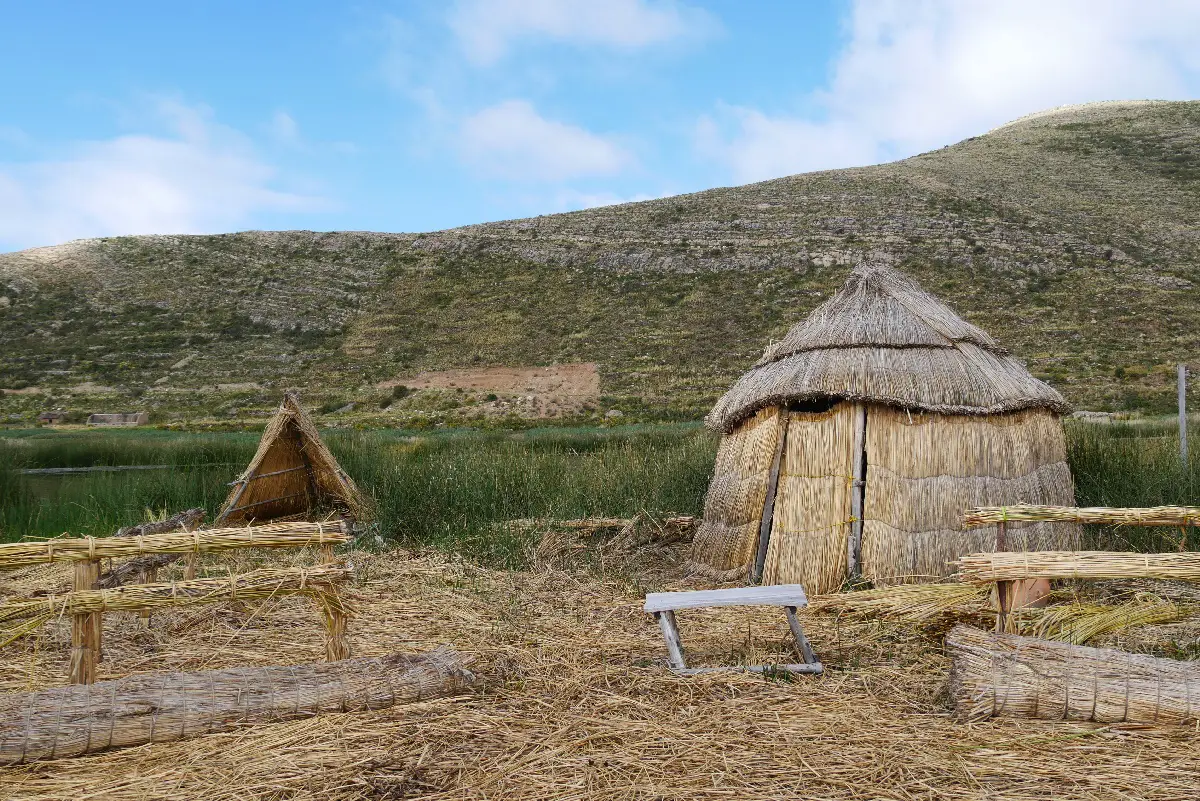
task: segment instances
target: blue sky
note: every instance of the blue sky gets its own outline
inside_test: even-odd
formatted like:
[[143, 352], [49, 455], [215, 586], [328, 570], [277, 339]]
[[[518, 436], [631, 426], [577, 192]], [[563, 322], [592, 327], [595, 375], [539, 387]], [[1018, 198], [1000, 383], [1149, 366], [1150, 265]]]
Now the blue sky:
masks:
[[1024, 114], [1062, 104], [1125, 98], [1192, 99], [1200, 94], [1200, 3], [1183, 0], [1120, 2], [1116, 0], [843, 0], [839, 2], [732, 2], [696, 0], [463, 0], [392, 2], [21, 2], [0, 0], [6, 32], [0, 63], [0, 251], [50, 244], [86, 236], [272, 229], [420, 231], [693, 191], [813, 170], [882, 162], [948, 144]]

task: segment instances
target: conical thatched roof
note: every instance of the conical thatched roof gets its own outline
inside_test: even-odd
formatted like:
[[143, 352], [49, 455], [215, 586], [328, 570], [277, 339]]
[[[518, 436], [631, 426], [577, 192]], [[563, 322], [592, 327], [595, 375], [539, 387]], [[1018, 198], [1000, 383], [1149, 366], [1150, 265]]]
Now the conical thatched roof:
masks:
[[321, 439], [317, 429], [293, 392], [287, 392], [277, 412], [264, 431], [257, 451], [244, 472], [232, 485], [232, 489], [217, 519], [219, 524], [255, 523], [287, 517], [307, 517], [322, 511], [335, 511], [352, 519], [363, 519], [367, 507], [356, 485], [343, 470]]
[[840, 290], [765, 352], [764, 356], [720, 399], [706, 420], [711, 427], [726, 433], [760, 408], [794, 402], [828, 398], [851, 399], [947, 414], [992, 414], [1031, 408], [1046, 408], [1061, 413], [1070, 409], [1059, 393], [1034, 377], [987, 333], [968, 323], [897, 270], [871, 265], [856, 268]]

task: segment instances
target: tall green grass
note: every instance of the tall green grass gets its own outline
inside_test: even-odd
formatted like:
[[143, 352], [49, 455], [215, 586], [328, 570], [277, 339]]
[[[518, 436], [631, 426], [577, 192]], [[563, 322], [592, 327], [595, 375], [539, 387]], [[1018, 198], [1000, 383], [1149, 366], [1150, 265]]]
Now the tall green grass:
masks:
[[[1069, 421], [1067, 425], [1068, 457], [1075, 480], [1077, 504], [1083, 506], [1140, 507], [1171, 505], [1200, 505], [1200, 427], [1189, 426], [1189, 459], [1186, 465], [1180, 460], [1178, 429], [1176, 421], [1161, 420], [1148, 422], [1101, 424]], [[1085, 531], [1088, 547], [1148, 551], [1175, 550], [1180, 544], [1181, 532], [1177, 529], [1088, 526]], [[1199, 532], [1190, 532], [1188, 548], [1200, 550]]]
[[[341, 463], [375, 504], [379, 535], [410, 546], [433, 545], [508, 565], [520, 564], [529, 544], [497, 522], [530, 517], [629, 516], [641, 510], [698, 514], [717, 446], [715, 437], [694, 424], [671, 424], [602, 429], [548, 429], [516, 433], [452, 431], [412, 436], [397, 431], [329, 431], [323, 436]], [[147, 510], [157, 513], [202, 505], [214, 516], [232, 479], [252, 456], [257, 437], [243, 434], [190, 435], [170, 432], [50, 432], [0, 439], [0, 463], [10, 468], [131, 464], [172, 464], [174, 470], [79, 474], [63, 476], [20, 476], [12, 469], [0, 471], [0, 539], [68, 533], [100, 535], [145, 518]]]
[[[699, 514], [716, 451], [716, 437], [694, 424], [662, 424], [600, 429], [547, 429], [515, 433], [456, 430], [415, 435], [401, 431], [329, 431], [323, 434], [337, 458], [375, 503], [379, 536], [412, 546], [437, 546], [508, 565], [520, 564], [530, 543], [497, 523], [516, 518], [540, 517], [629, 516], [637, 512]], [[69, 432], [36, 431], [0, 434], [0, 541], [69, 533], [101, 535], [144, 519], [146, 515], [202, 506], [214, 515], [226, 495], [227, 486], [252, 456], [258, 435], [241, 433], [195, 434], [159, 431]], [[1176, 430], [1168, 423], [1102, 425], [1070, 421], [1067, 427], [1068, 450], [1080, 505], [1135, 506], [1200, 503], [1200, 431], [1192, 432], [1193, 456], [1186, 468], [1179, 462]], [[1177, 547], [1178, 531], [1156, 529], [1088, 529], [1089, 546], [1158, 550]], [[18, 475], [16, 468], [168, 463], [170, 464], [171, 470], [48, 476]]]

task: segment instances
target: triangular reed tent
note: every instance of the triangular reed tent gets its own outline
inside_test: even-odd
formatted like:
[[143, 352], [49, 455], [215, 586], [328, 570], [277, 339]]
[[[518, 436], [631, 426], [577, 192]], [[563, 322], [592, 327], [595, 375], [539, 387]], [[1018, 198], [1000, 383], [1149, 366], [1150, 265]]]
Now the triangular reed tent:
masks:
[[726, 579], [803, 584], [810, 593], [836, 592], [850, 575], [882, 584], [939, 579], [950, 571], [947, 563], [961, 555], [980, 551], [1075, 549], [1082, 533], [1076, 524], [1019, 523], [963, 530], [962, 517], [967, 506], [1018, 504], [1074, 505], [1073, 482], [1067, 463], [1060, 415], [1069, 408], [1059, 393], [1034, 377], [987, 333], [963, 320], [904, 275], [887, 267], [869, 265], [856, 268], [842, 288], [767, 352], [718, 402], [705, 422], [723, 434], [701, 524], [694, 539], [692, 560], [701, 570]]
[[256, 453], [246, 469], [232, 485], [232, 489], [217, 519], [217, 524], [259, 523], [284, 518], [305, 519], [332, 512], [352, 520], [362, 520], [367, 508], [355, 483], [343, 470], [321, 439], [317, 429], [293, 392], [287, 392], [277, 412], [264, 431]]

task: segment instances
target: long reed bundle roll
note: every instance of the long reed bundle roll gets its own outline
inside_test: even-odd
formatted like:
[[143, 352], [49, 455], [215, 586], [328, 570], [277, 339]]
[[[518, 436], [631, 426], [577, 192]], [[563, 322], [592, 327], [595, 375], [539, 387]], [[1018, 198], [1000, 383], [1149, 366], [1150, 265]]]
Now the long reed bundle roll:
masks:
[[162, 533], [144, 536], [64, 538], [43, 541], [0, 544], [0, 568], [61, 561], [74, 561], [168, 553], [203, 553], [240, 548], [290, 548], [348, 542], [352, 538], [342, 522], [287, 522], [251, 527], [247, 526], [199, 531]]
[[112, 681], [0, 696], [0, 765], [74, 756], [114, 748], [177, 740], [227, 730], [248, 724], [267, 724], [326, 713], [361, 712], [451, 694], [469, 685], [475, 679], [458, 653], [444, 646], [425, 655], [400, 654], [319, 664], [228, 669], [191, 673], [139, 674]]
[[308, 568], [262, 569], [228, 577], [197, 579], [186, 581], [123, 586], [111, 589], [73, 591], [59, 595], [10, 599], [0, 602], [0, 622], [25, 618], [49, 619], [61, 615], [77, 615], [96, 612], [141, 611], [235, 600], [261, 599], [277, 595], [303, 593], [311, 594], [326, 605], [333, 604], [338, 611], [349, 612], [332, 588], [333, 583], [346, 580], [350, 575], [350, 570], [339, 566], [319, 566]]
[[1107, 649], [1087, 647], [1014, 635], [991, 633], [960, 625], [951, 630], [945, 641], [952, 660], [950, 689], [957, 716], [966, 720], [979, 720], [994, 716], [1115, 723], [1123, 722], [1168, 725], [1200, 722], [1200, 665]]
[[1200, 553], [1169, 553], [1147, 554], [1122, 552], [1086, 551], [1039, 551], [1035, 552], [1004, 552], [971, 554], [956, 560], [960, 581], [975, 583], [1018, 580], [1034, 578], [1059, 579], [1103, 579], [1148, 578], [1200, 581]]
[[964, 527], [984, 526], [1010, 522], [1032, 522], [1036, 521], [1133, 526], [1173, 526], [1200, 525], [1200, 507], [1165, 506], [1143, 508], [1073, 507], [1018, 504], [1019, 505], [968, 508], [964, 516]]

